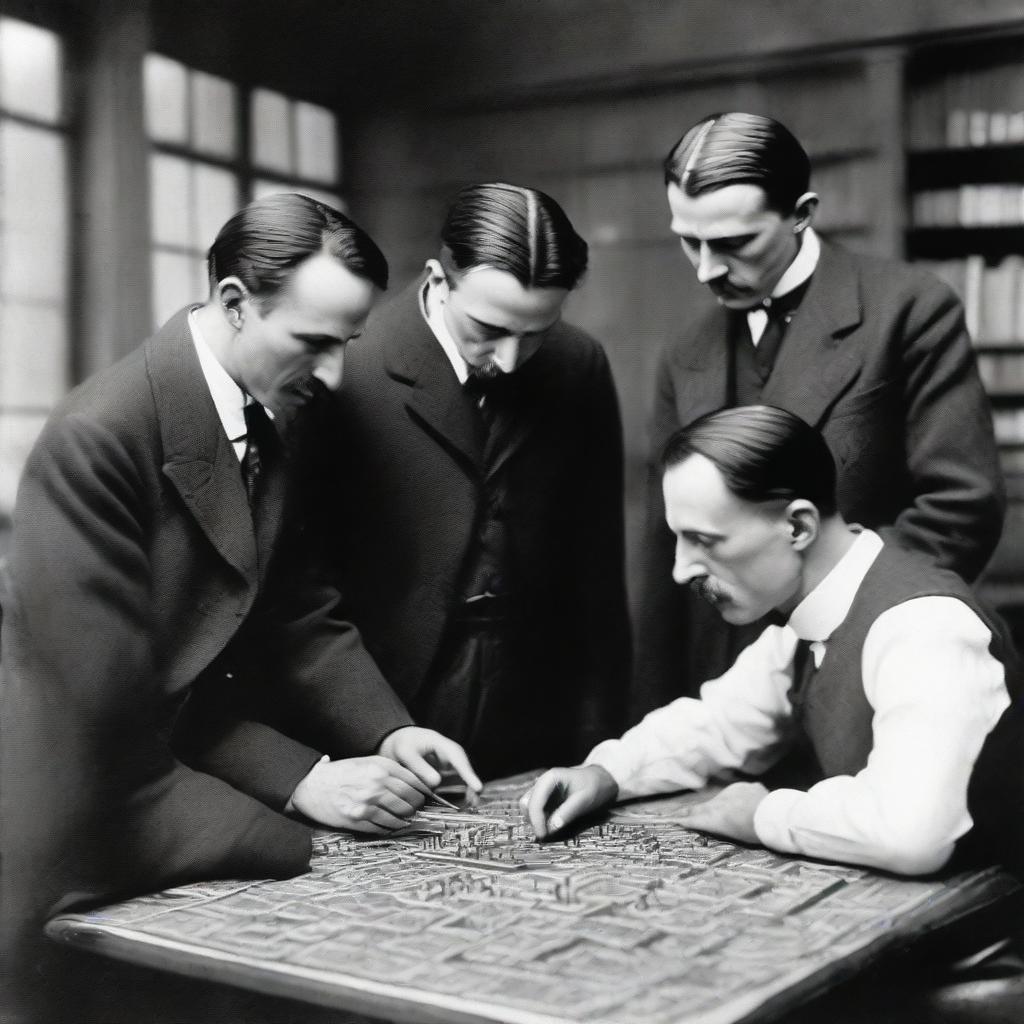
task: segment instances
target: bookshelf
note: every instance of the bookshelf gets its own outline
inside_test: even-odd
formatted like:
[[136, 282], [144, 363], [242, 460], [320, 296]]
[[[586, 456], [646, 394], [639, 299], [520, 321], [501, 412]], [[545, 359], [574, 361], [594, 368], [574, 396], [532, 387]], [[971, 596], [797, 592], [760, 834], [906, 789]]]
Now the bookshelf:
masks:
[[968, 328], [974, 341], [981, 378], [991, 398], [995, 431], [1010, 502], [1003, 539], [979, 586], [988, 599], [1019, 614], [1024, 613], [1024, 61], [1024, 33], [1013, 33], [1007, 37], [921, 46], [909, 54], [906, 65], [906, 176], [908, 195], [905, 255], [943, 277], [963, 297]]

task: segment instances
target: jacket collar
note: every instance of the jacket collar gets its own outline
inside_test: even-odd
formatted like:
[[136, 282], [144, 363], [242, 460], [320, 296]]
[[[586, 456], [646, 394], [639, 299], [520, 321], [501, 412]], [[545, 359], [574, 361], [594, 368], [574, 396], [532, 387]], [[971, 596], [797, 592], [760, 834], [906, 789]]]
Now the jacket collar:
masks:
[[[787, 331], [775, 368], [763, 391], [763, 402], [785, 407], [817, 427], [837, 398], [843, 393], [859, 369], [861, 358], [858, 347], [843, 344], [843, 338], [863, 320], [861, 292], [856, 265], [848, 254], [821, 239], [821, 255], [797, 314]], [[688, 420], [721, 406], [726, 398], [728, 367], [728, 337], [740, 320], [721, 307], [715, 307], [706, 314], [689, 334], [682, 361], [683, 372], [677, 381], [679, 410]]]
[[[404, 401], [410, 411], [436, 440], [462, 460], [478, 470], [483, 456], [475, 415], [466, 399], [448, 358], [423, 316], [419, 299], [424, 279], [419, 279], [384, 309], [375, 328], [383, 337], [385, 371], [393, 379], [409, 387]], [[492, 477], [522, 445], [531, 432], [537, 418], [533, 415], [521, 415], [515, 407], [503, 418], [501, 446], [487, 473]], [[532, 364], [544, 355], [541, 350], [523, 370], [516, 370], [516, 378], [534, 368]]]
[[183, 502], [221, 556], [245, 577], [255, 580], [257, 573], [256, 538], [237, 459], [221, 423], [200, 366], [188, 326], [187, 308], [172, 317], [145, 345], [146, 364], [157, 413], [164, 454], [163, 472], [176, 488]]

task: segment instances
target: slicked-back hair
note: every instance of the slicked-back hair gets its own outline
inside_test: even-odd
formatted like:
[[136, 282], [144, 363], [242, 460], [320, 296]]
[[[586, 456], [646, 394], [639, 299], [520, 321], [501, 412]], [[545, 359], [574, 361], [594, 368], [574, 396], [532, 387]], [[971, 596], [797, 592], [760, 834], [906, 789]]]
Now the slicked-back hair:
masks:
[[810, 179], [810, 160], [799, 142], [785, 126], [769, 117], [741, 112], [726, 112], [709, 115], [690, 128], [671, 149], [663, 164], [665, 184], [675, 183], [687, 196], [694, 197], [735, 184], [750, 184], [760, 187], [766, 195], [768, 208], [786, 216], [792, 213], [799, 197], [808, 191]]
[[574, 288], [588, 266], [588, 245], [575, 231], [568, 217], [556, 201], [541, 191], [504, 183], [487, 183], [468, 186], [458, 193], [449, 207], [441, 233], [446, 270], [464, 271], [484, 265], [510, 273], [525, 287], [549, 287]]
[[704, 415], [677, 431], [667, 442], [662, 454], [662, 469], [667, 471], [695, 454], [701, 454], [717, 467], [730, 493], [750, 503], [802, 499], [812, 502], [824, 517], [837, 512], [835, 462], [820, 432], [792, 413], [773, 406], [759, 405], [730, 408]]
[[382, 290], [388, 286], [388, 265], [384, 255], [368, 234], [342, 213], [323, 203], [299, 193], [281, 193], [252, 201], [226, 222], [208, 252], [207, 263], [211, 287], [229, 276], [237, 276], [263, 308], [268, 308], [299, 264], [309, 257], [322, 252], [335, 258], [352, 273], [369, 281]]

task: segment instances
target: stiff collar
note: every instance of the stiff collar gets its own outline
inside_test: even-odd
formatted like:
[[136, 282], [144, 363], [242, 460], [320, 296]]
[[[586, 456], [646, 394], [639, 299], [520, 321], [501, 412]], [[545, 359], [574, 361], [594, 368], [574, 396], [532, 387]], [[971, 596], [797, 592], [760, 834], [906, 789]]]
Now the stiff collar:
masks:
[[809, 279], [815, 271], [820, 257], [821, 248], [819, 238], [811, 227], [807, 227], [801, 234], [801, 244], [796, 256], [772, 290], [770, 298], [774, 299], [785, 295], [797, 288]]
[[468, 364], [461, 355], [445, 321], [440, 297], [428, 278], [424, 283], [419, 294], [419, 303], [421, 312], [427, 324], [441, 346], [450, 362], [460, 384], [465, 384], [469, 376]]
[[233, 444], [245, 440], [247, 431], [243, 408], [251, 400], [225, 370], [204, 338], [195, 315], [199, 307], [189, 309], [188, 324], [201, 368], [220, 420], [227, 437]]
[[768, 320], [768, 308], [774, 300], [788, 295], [806, 283], [815, 271], [820, 257], [820, 241], [812, 228], [807, 227], [800, 236], [800, 246], [794, 259], [774, 287], [770, 296], [752, 309], [747, 310], [746, 317], [753, 344], [758, 345], [765, 331]]
[[800, 639], [813, 642], [826, 642], [848, 615], [856, 594], [868, 571], [883, 547], [883, 543], [878, 534], [871, 530], [861, 529], [851, 547], [819, 584], [803, 599], [790, 616], [788, 624]]

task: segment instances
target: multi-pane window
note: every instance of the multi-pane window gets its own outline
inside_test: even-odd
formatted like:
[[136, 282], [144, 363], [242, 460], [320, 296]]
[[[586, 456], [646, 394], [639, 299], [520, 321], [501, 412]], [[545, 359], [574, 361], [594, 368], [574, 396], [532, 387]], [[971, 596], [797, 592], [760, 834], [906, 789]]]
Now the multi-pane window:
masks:
[[68, 330], [68, 234], [69, 208], [67, 155], [62, 90], [64, 53], [57, 34], [12, 18], [0, 17], [0, 521], [10, 514], [22, 465], [50, 409], [64, 395], [69, 383]]
[[152, 247], [151, 270], [154, 321], [159, 324], [187, 302], [206, 298], [205, 252], [220, 226], [240, 204], [238, 117], [238, 90], [231, 82], [194, 70], [160, 55], [150, 54], [145, 58], [144, 73], [146, 125], [153, 147], [150, 157], [150, 212]]
[[342, 202], [335, 190], [338, 177], [337, 127], [333, 112], [260, 87], [250, 91], [155, 53], [146, 56], [144, 71], [147, 130], [153, 147], [150, 157], [153, 321], [160, 323], [187, 302], [204, 299], [208, 290], [204, 255], [221, 225], [245, 201], [279, 191], [301, 191], [339, 207]]

